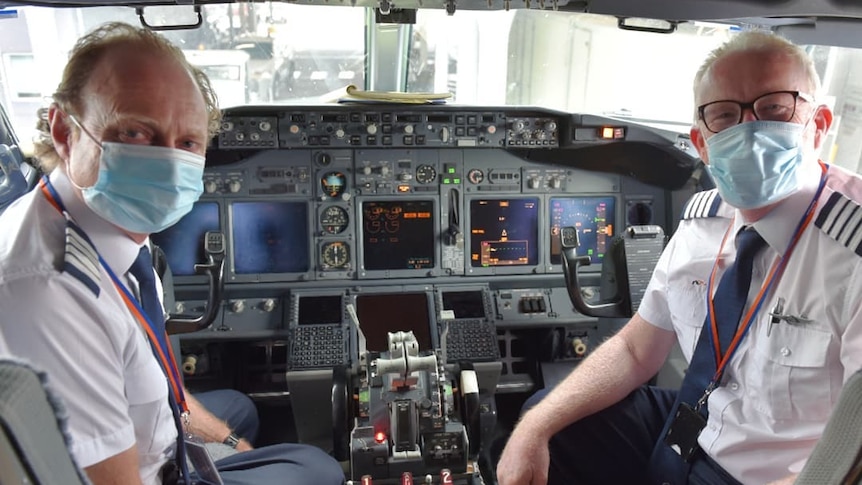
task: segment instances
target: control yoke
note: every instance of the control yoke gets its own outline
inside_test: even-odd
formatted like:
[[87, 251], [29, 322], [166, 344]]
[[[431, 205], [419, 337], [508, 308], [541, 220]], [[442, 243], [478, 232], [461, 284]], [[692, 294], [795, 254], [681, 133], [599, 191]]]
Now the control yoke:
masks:
[[569, 296], [576, 310], [584, 315], [596, 317], [619, 318], [630, 317], [638, 308], [648, 286], [652, 274], [662, 252], [664, 241], [664, 231], [659, 225], [634, 225], [626, 228], [621, 237], [616, 237], [611, 241], [604, 257], [601, 278], [601, 294], [613, 290], [614, 296], [595, 305], [588, 304], [583, 298], [578, 276], [578, 267], [590, 265], [590, 256], [578, 256], [576, 252], [579, 242], [577, 230], [573, 227], [563, 227], [560, 232], [563, 270]]
[[169, 334], [174, 334], [194, 332], [208, 328], [216, 319], [222, 300], [224, 283], [225, 238], [223, 232], [207, 231], [204, 238], [204, 246], [207, 262], [202, 264], [195, 264], [194, 269], [197, 274], [205, 274], [208, 278], [208, 292], [205, 310], [202, 315], [193, 318], [170, 314], [166, 322], [166, 329]]
[[578, 277], [578, 267], [591, 265], [590, 255], [577, 256], [577, 249], [580, 243], [576, 227], [566, 226], [561, 228], [560, 233], [562, 252], [562, 267], [569, 297], [575, 309], [583, 315], [595, 317], [620, 318], [631, 316], [631, 303], [628, 297], [628, 291], [617, 291], [617, 296], [610, 301], [593, 305], [587, 303], [584, 299]]

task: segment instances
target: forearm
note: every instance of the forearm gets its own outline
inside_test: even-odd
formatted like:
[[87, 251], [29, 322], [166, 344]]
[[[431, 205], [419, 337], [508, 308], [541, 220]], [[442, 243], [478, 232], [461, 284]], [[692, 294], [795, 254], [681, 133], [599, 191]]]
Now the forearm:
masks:
[[524, 415], [519, 426], [523, 425], [547, 439], [573, 422], [603, 409], [619, 401], [655, 374], [663, 363], [675, 339], [673, 333], [655, 327], [636, 315], [618, 334], [606, 341], [592, 353], [562, 382], [537, 405]]
[[[207, 442], [216, 442], [223, 443], [232, 431], [228, 425], [210, 412], [190, 393], [186, 389], [185, 394], [190, 413], [189, 418], [185, 426], [186, 431], [200, 437]], [[244, 451], [253, 448], [245, 439], [241, 439], [236, 448], [239, 451]]]

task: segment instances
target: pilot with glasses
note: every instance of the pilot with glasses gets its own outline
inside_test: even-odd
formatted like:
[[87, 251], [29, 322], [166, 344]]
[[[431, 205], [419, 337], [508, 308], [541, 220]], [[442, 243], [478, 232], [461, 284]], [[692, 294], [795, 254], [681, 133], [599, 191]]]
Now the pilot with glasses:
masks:
[[[557, 386], [531, 397], [499, 460], [497, 469], [499, 485], [642, 484], [793, 484], [822, 433], [845, 382], [862, 367], [862, 207], [862, 176], [817, 160], [832, 121], [831, 109], [816, 101], [821, 82], [807, 52], [776, 35], [751, 31], [740, 33], [711, 53], [694, 78], [695, 123], [689, 134], [716, 187], [693, 195], [684, 208], [681, 221], [661, 256], [636, 314], [620, 331], [597, 348]], [[679, 389], [663, 389], [646, 384], [659, 372], [677, 343], [689, 365]]]

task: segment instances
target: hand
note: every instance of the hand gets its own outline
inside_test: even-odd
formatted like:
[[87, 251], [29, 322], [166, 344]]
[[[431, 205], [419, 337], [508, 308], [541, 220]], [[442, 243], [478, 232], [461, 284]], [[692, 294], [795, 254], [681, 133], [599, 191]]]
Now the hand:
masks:
[[244, 438], [242, 438], [238, 443], [235, 449], [236, 449], [237, 452], [242, 452], [249, 451], [255, 448]]
[[538, 436], [533, 431], [527, 427], [520, 425], [512, 433], [504, 449], [497, 466], [497, 477], [499, 485], [547, 485], [548, 473], [550, 461], [548, 441]]

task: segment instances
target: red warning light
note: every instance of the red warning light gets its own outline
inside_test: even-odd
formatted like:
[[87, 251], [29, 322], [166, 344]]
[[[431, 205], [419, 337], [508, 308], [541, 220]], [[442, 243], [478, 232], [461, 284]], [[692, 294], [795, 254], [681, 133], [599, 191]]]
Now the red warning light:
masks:
[[385, 433], [381, 431], [380, 432], [376, 432], [374, 437], [376, 442], [378, 443], [382, 443], [387, 440], [385, 439], [387, 438]]

